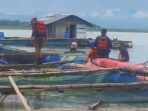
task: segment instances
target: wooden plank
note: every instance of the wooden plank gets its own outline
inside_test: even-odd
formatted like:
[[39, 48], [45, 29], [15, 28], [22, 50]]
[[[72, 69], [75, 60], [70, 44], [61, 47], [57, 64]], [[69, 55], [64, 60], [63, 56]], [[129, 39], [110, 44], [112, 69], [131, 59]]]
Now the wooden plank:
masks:
[[27, 103], [26, 99], [25, 98], [21, 93], [18, 88], [15, 82], [11, 76], [8, 77], [11, 83], [11, 84], [13, 87], [16, 93], [20, 99], [23, 105], [27, 111], [31, 111], [31, 109]]

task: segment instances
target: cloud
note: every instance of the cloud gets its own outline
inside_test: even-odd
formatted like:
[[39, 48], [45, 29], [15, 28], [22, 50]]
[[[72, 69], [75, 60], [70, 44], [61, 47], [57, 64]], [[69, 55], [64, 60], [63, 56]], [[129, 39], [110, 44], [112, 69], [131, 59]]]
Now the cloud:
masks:
[[137, 11], [135, 14], [135, 18], [138, 19], [144, 18], [148, 18], [148, 11]]
[[103, 16], [106, 17], [113, 17], [114, 15], [114, 14], [113, 10], [109, 9], [105, 10], [105, 11]]
[[113, 11], [112, 9], [108, 9], [106, 10], [92, 11], [91, 12], [79, 13], [79, 15], [84, 16], [89, 16], [91, 18], [98, 18], [96, 17], [104, 18], [113, 17], [114, 15], [114, 11], [118, 11], [120, 10], [115, 10]]
[[98, 18], [104, 20], [120, 20], [122, 21], [126, 19], [132, 19], [130, 20], [135, 19], [139, 19], [148, 18], [148, 11], [143, 11], [129, 10], [117, 9], [119, 8], [115, 9], [111, 9], [101, 10], [96, 11], [96, 10], [88, 12], [80, 13], [78, 14], [82, 17], [88, 17], [92, 19], [94, 19]]

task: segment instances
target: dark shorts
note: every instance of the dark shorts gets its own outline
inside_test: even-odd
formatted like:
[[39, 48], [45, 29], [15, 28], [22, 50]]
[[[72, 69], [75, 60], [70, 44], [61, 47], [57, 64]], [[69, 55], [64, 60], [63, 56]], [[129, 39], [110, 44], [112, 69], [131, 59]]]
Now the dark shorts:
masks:
[[43, 47], [43, 37], [41, 36], [36, 36], [34, 39], [34, 44], [35, 48], [39, 49]]

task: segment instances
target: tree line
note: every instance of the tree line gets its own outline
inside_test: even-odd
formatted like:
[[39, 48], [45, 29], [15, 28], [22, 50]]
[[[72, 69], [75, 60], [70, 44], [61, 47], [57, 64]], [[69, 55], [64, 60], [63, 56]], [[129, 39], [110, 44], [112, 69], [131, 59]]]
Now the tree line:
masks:
[[17, 29], [17, 28], [20, 29], [18, 28], [25, 29], [30, 29], [30, 23], [26, 21], [12, 20], [0, 20], [0, 27], [1, 29], [5, 28], [3, 29], [10, 28], [14, 29], [12, 28]]

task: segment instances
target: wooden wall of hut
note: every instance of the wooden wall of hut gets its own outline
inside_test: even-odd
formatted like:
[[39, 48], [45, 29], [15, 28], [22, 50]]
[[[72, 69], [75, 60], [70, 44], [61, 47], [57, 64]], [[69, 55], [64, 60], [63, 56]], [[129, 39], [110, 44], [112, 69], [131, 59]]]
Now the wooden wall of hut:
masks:
[[68, 17], [64, 19], [62, 19], [56, 22], [50, 23], [52, 24], [48, 24], [46, 25], [47, 31], [47, 37], [50, 38], [64, 38], [65, 33], [68, 29], [68, 31], [70, 35], [69, 39], [70, 38], [76, 38], [77, 34], [77, 25], [79, 25], [83, 26], [87, 28], [87, 27], [85, 26], [90, 25], [86, 23], [83, 19], [75, 17], [76, 16], [72, 16]]
[[61, 21], [62, 22], [55, 22], [57, 23], [53, 24], [54, 28], [55, 33], [54, 31], [54, 37], [57, 38], [64, 38], [64, 35], [66, 31], [67, 27], [69, 27], [69, 24], [65, 22]]
[[53, 32], [53, 28], [52, 24], [48, 24], [47, 26], [46, 24], [46, 34], [48, 38], [52, 38]]

